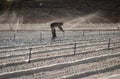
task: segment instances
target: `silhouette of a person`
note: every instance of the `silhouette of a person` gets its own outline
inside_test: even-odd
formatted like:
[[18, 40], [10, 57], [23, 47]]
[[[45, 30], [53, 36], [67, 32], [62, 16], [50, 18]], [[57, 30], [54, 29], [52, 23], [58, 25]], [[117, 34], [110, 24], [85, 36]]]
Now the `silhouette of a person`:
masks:
[[52, 22], [50, 26], [52, 34], [52, 39], [53, 39], [57, 38], [56, 33], [56, 29], [55, 28], [57, 27], [62, 31], [64, 32], [63, 27], [62, 29], [63, 22], [53, 22], [53, 24]]

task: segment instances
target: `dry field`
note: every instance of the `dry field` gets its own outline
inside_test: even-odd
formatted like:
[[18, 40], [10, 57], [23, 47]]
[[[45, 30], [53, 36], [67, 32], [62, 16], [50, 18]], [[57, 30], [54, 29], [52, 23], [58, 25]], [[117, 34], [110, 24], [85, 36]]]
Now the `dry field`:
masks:
[[13, 31], [0, 31], [0, 37], [1, 35], [0, 42], [0, 79], [119, 79], [120, 75], [120, 31], [118, 30], [114, 30], [108, 31], [106, 30], [86, 31], [80, 30], [82, 31], [66, 31], [65, 35], [64, 35], [60, 32], [57, 33], [58, 37], [55, 41], [51, 41], [51, 36], [50, 31], [17, 31], [15, 35]]

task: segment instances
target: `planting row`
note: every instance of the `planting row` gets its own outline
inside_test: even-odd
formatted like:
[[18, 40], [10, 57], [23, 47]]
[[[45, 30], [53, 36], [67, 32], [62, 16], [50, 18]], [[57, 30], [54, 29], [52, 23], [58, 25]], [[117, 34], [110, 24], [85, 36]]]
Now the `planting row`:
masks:
[[[23, 49], [15, 50], [11, 51], [1, 52], [0, 55], [1, 55], [0, 60], [1, 58], [0, 62], [1, 64], [6, 63], [20, 61], [28, 60], [29, 59], [40, 58], [44, 58], [53, 56], [68, 55], [73, 53], [74, 54], [77, 52], [82, 52], [95, 51], [103, 49], [108, 49], [108, 47], [111, 48], [119, 47], [120, 46], [120, 42], [118, 40], [120, 39], [118, 39], [117, 38], [115, 43], [111, 43], [109, 46], [108, 41], [108, 39], [106, 43], [106, 41], [99, 42], [101, 41], [97, 42], [93, 42], [93, 40], [91, 44], [90, 40], [88, 43], [88, 41], [85, 43], [76, 43], [75, 42], [76, 46], [75, 48], [74, 43], [61, 45], [50, 46], [40, 47], [36, 47], [31, 49], [33, 50]], [[116, 40], [111, 41], [113, 42]]]
[[[48, 65], [41, 67], [36, 67], [23, 70], [21, 70], [5, 73], [0, 74], [0, 78], [3, 79], [11, 78], [12, 79], [16, 78], [19, 79], [49, 79], [62, 78], [69, 79], [69, 78], [73, 79], [75, 76], [76, 78], [77, 72], [79, 76], [81, 74], [88, 76], [84, 73], [88, 73], [93, 74], [91, 73], [99, 71], [103, 72], [101, 71], [105, 72], [108, 71], [107, 68], [112, 70], [115, 69], [119, 69], [120, 67], [120, 53], [115, 53], [117, 54], [107, 54], [99, 56], [95, 56], [74, 61], [64, 62], [57, 64]], [[61, 61], [63, 60], [62, 58]]]
[[[17, 47], [15, 46], [19, 47], [24, 46], [24, 47], [28, 46], [39, 45], [55, 43], [62, 43], [74, 41], [78, 41], [80, 39], [84, 39], [99, 38], [114, 37], [119, 36], [119, 32], [120, 34], [119, 30], [114, 30], [116, 31], [112, 30], [114, 31], [66, 31], [64, 35], [60, 32], [59, 31], [57, 32], [58, 38], [56, 41], [51, 41], [51, 32], [49, 31], [42, 31], [44, 32], [36, 31], [20, 31], [16, 32], [16, 33], [7, 31], [0, 34], [0, 48]], [[9, 33], [6, 33], [7, 32]], [[75, 38], [77, 39], [74, 39]]]
[[[71, 52], [71, 55], [69, 51], [64, 52], [62, 52], [66, 54], [62, 55], [59, 55], [58, 51], [57, 53], [56, 51], [56, 55], [50, 56], [51, 53], [45, 54], [47, 55], [43, 54], [42, 56], [44, 57], [39, 58], [31, 59], [31, 61], [29, 64], [27, 59], [27, 61], [25, 60], [26, 61], [13, 62], [9, 63], [5, 63], [1, 65], [0, 66], [1, 67], [0, 72], [1, 73], [9, 72], [14, 71], [27, 69], [32, 68], [44, 66], [55, 64], [68, 62], [75, 61], [90, 57], [98, 56], [106, 54], [117, 54], [115, 53], [119, 52], [120, 48], [114, 48], [111, 50], [105, 50], [93, 51], [89, 52], [91, 51], [85, 52], [77, 52], [76, 55], [72, 54]], [[69, 52], [69, 54], [67, 54], [65, 53]]]

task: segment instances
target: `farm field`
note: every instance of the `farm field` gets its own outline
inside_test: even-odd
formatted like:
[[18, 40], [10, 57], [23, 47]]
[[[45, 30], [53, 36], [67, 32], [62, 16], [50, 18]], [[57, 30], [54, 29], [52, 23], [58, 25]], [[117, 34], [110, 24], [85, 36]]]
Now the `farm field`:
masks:
[[120, 72], [120, 30], [115, 29], [111, 30], [74, 30], [76, 31], [67, 30], [64, 34], [58, 30], [57, 35], [58, 38], [54, 40], [51, 40], [51, 31], [15, 31], [17, 32], [11, 31], [0, 31], [0, 79], [110, 79], [119, 78]]
[[120, 0], [0, 0], [0, 79], [120, 79]]
[[57, 33], [57, 37], [58, 37], [55, 41], [51, 40], [52, 34], [51, 36], [51, 31], [0, 31], [0, 48], [9, 47], [18, 47], [22, 46], [21, 47], [33, 46], [37, 45], [35, 46], [42, 45], [49, 45], [53, 44], [66, 43], [78, 41], [82, 41], [83, 39], [83, 41], [93, 39], [99, 39], [106, 38], [119, 37], [119, 35], [120, 31], [115, 29], [116, 30], [112, 29], [114, 30], [78, 30], [74, 31], [70, 30], [71, 31], [65, 31], [64, 35], [62, 32], [58, 31]]

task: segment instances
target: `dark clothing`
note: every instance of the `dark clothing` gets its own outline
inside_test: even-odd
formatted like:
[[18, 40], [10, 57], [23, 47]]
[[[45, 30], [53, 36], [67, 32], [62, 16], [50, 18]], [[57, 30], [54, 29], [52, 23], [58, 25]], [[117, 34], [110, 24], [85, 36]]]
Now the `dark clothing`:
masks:
[[51, 22], [50, 28], [51, 26], [52, 35], [52, 39], [53, 39], [57, 38], [56, 34], [56, 30], [55, 27], [57, 27], [62, 31], [64, 32], [63, 27], [62, 29], [63, 22], [53, 22], [52, 24]]

